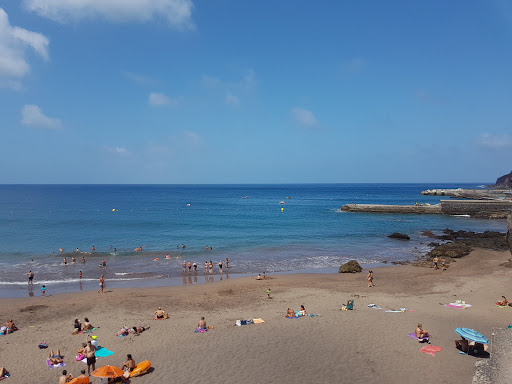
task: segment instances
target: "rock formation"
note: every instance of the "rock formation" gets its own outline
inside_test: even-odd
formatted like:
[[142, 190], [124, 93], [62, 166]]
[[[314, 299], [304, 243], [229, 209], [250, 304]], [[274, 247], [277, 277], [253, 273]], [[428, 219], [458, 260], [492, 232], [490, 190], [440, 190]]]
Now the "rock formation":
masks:
[[506, 241], [509, 247], [509, 249], [512, 255], [512, 214], [511, 212], [508, 216], [507, 221], [507, 230]]
[[404, 240], [410, 240], [410, 237], [406, 234], [404, 234], [396, 232], [389, 235], [387, 236], [390, 238]]
[[502, 176], [497, 179], [496, 183], [496, 187], [499, 188], [512, 188], [512, 170], [510, 173]]
[[362, 268], [356, 260], [352, 260], [340, 266], [339, 271], [339, 273], [357, 273], [362, 271]]

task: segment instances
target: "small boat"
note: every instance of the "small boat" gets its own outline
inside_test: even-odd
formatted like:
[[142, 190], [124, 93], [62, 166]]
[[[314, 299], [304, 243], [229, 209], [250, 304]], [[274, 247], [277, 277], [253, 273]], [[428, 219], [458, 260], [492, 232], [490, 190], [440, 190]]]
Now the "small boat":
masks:
[[284, 206], [285, 202], [284, 201], [280, 201], [279, 204], [283, 204]]

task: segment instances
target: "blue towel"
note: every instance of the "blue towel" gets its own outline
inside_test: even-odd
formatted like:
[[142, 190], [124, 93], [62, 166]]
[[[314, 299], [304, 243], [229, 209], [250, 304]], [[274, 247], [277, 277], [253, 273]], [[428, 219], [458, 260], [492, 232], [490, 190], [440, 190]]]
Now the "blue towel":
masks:
[[115, 353], [103, 347], [98, 347], [98, 348], [95, 353], [95, 356], [98, 357], [106, 357], [114, 354]]

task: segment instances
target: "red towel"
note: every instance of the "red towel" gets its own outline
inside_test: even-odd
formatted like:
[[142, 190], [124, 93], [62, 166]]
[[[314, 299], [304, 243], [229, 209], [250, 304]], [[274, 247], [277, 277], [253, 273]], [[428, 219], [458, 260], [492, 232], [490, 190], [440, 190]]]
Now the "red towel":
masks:
[[429, 354], [433, 356], [434, 356], [436, 352], [438, 352], [442, 350], [442, 347], [435, 346], [431, 345], [428, 345], [419, 350], [421, 351], [421, 352]]

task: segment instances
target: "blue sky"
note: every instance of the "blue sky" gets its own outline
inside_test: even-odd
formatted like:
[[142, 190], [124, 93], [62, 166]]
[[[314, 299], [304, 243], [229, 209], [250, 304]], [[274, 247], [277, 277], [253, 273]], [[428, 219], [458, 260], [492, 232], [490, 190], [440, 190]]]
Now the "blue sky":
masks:
[[0, 182], [5, 183], [282, 183], [393, 182], [491, 182], [512, 168], [512, 3], [508, 1], [324, 1], [282, 0], [278, 1], [202, 0], [0, 0]]

